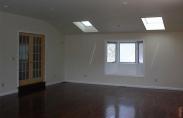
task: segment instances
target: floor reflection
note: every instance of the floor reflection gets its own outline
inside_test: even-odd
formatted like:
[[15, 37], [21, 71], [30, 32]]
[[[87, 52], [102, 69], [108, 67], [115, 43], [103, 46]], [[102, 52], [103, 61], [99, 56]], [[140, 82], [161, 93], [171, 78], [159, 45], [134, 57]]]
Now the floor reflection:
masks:
[[183, 118], [183, 107], [182, 106], [178, 108], [178, 114], [179, 118]]
[[130, 101], [123, 98], [109, 97], [107, 97], [106, 102], [106, 109], [105, 118], [135, 118], [135, 106], [131, 103], [130, 102]]
[[116, 118], [116, 110], [115, 99], [111, 97], [107, 97], [109, 98], [106, 100], [106, 118]]
[[45, 110], [45, 103], [46, 105], [45, 101], [46, 95], [44, 91], [42, 91], [40, 92], [34, 93], [34, 96], [30, 98], [31, 95], [29, 95], [23, 96], [19, 98], [19, 116], [23, 117], [27, 117], [28, 116], [32, 118], [32, 117], [39, 116], [39, 117], [44, 116]]
[[16, 94], [7, 96], [0, 97], [0, 118], [183, 118], [183, 93], [178, 91], [154, 90], [139, 89], [135, 88], [117, 87], [104, 86], [90, 85], [76, 84], [67, 83], [60, 84], [48, 87], [45, 92], [36, 92], [19, 98]]
[[133, 106], [120, 104], [119, 107], [119, 118], [135, 118], [135, 108]]

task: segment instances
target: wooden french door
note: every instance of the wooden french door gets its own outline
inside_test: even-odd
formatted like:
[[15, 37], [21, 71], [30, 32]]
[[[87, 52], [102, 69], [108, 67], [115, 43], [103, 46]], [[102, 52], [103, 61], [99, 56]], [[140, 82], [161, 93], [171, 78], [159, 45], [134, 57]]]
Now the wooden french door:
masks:
[[44, 73], [45, 67], [45, 36], [40, 34], [22, 33], [23, 32], [19, 33], [19, 85], [20, 87], [23, 86], [37, 83], [42, 82], [44, 82], [44, 78], [45, 72]]

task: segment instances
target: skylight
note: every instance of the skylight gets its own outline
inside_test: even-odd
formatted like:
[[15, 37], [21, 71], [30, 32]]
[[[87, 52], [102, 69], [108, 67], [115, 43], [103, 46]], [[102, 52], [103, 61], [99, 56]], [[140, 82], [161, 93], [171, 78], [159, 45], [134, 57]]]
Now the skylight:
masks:
[[162, 17], [150, 17], [146, 18], [141, 18], [143, 22], [146, 29], [147, 30], [165, 30], [165, 28]]
[[89, 27], [93, 25], [88, 21], [82, 21], [83, 24], [87, 27]]
[[84, 32], [98, 32], [98, 30], [88, 21], [83, 21], [79, 22], [73, 22], [74, 26], [75, 25]]

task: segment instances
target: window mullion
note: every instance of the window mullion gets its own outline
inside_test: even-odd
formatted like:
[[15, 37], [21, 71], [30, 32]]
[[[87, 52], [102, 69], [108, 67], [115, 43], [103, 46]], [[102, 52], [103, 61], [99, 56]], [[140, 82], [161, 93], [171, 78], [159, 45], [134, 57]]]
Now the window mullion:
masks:
[[136, 42], [135, 44], [136, 48], [135, 46], [136, 52], [135, 50], [136, 55], [135, 53], [136, 62], [134, 63], [139, 63], [139, 42]]
[[120, 45], [119, 47], [120, 43], [118, 41], [117, 44], [117, 56], [116, 60], [117, 58], [117, 63], [121, 62], [120, 61]]

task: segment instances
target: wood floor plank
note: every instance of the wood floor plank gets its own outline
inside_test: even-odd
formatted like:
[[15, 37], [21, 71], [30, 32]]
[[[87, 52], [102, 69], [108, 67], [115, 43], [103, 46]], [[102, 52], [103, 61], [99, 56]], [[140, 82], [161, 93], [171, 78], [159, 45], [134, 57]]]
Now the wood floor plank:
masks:
[[120, 87], [93, 85], [85, 84], [67, 83], [55, 84], [57, 85], [50, 86], [44, 91], [35, 92], [35, 93], [20, 97], [17, 94], [0, 97], [0, 118], [181, 118], [183, 111], [183, 92], [179, 91], [157, 90], [146, 89], [134, 88]]

